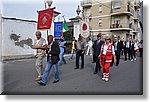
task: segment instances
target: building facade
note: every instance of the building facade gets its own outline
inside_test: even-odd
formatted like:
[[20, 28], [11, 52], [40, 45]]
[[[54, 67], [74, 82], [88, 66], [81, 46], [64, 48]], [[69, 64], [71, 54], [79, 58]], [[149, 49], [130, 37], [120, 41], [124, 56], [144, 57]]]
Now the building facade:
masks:
[[20, 19], [14, 18], [2, 17], [2, 60], [13, 59], [18, 58], [22, 58], [26, 56], [26, 57], [30, 56], [29, 57], [33, 56], [34, 52], [34, 50], [32, 49], [32, 45], [34, 42], [35, 37], [36, 39], [35, 35], [35, 32], [37, 28], [37, 23], [36, 21]]
[[76, 17], [68, 19], [72, 21], [71, 22], [73, 23], [73, 27], [74, 31], [73, 29], [73, 35], [75, 38], [77, 40], [79, 36], [80, 33], [81, 35], [81, 29], [80, 29], [82, 18], [79, 16], [76, 16]]
[[83, 20], [88, 21], [90, 25], [90, 32], [91, 36], [96, 37], [96, 36], [100, 31], [105, 37], [105, 34], [110, 34], [114, 35], [119, 36], [122, 38], [129, 38], [138, 39], [138, 35], [137, 37], [139, 31], [138, 26], [139, 19], [139, 15], [140, 1], [138, 0], [84, 0], [81, 3], [82, 8], [83, 6]]

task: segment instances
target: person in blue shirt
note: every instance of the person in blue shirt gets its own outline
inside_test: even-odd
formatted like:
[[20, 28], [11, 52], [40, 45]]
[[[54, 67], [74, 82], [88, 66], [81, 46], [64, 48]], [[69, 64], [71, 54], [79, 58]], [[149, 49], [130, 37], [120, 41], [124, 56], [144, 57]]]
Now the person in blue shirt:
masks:
[[63, 37], [60, 41], [59, 45], [60, 49], [60, 58], [59, 65], [62, 65], [62, 61], [65, 65], [66, 63], [66, 61], [64, 57], [65, 50], [66, 46], [65, 47], [66, 41], [65, 42]]

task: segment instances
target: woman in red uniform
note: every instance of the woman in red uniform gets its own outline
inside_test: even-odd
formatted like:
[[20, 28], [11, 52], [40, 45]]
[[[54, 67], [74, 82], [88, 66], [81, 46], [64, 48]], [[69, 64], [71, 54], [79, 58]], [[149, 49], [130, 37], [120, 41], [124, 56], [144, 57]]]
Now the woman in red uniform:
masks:
[[107, 81], [109, 80], [109, 72], [110, 66], [112, 62], [112, 61], [114, 57], [114, 63], [116, 63], [116, 60], [114, 48], [113, 44], [111, 42], [111, 37], [108, 35], [106, 35], [105, 40], [105, 42], [102, 46], [100, 56], [100, 62], [102, 67], [103, 73], [103, 75], [102, 80]]

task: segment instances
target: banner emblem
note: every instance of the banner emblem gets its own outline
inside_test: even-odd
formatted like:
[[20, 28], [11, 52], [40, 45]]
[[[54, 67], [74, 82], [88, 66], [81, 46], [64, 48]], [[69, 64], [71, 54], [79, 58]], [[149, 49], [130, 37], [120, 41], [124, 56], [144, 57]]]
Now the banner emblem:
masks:
[[52, 21], [54, 10], [52, 9], [47, 9], [45, 10], [39, 11], [38, 14], [38, 20], [37, 29], [40, 30], [45, 30], [50, 29]]

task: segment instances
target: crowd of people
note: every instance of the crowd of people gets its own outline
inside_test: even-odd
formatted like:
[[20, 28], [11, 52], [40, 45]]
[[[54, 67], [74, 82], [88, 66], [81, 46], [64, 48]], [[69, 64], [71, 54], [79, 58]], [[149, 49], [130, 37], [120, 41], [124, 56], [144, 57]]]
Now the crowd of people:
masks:
[[[127, 59], [131, 61], [137, 60], [136, 59], [138, 52], [140, 57], [142, 57], [143, 53], [143, 42], [142, 40], [140, 41], [128, 38], [129, 39], [120, 39], [120, 37], [115, 36], [113, 40], [112, 41], [112, 36], [108, 35], [105, 36], [105, 39], [102, 40], [102, 36], [100, 32], [97, 36], [97, 40], [93, 41], [90, 37], [87, 42], [82, 36], [80, 33], [78, 40], [75, 40], [75, 37], [73, 37], [70, 58], [68, 59], [74, 59], [74, 54], [76, 54], [75, 68], [73, 69], [84, 69], [84, 56], [87, 55], [93, 56], [93, 62], [91, 63], [95, 63], [94, 75], [95, 74], [96, 74], [100, 71], [102, 71], [103, 75], [102, 76], [102, 80], [107, 81], [109, 81], [109, 74], [110, 74], [109, 70], [113, 63], [117, 66], [119, 65], [121, 55], [122, 56], [124, 56], [124, 60], [127, 61]], [[59, 82], [60, 78], [59, 77], [59, 72], [58, 68], [63, 64], [67, 63], [64, 56], [66, 45], [65, 47], [66, 42], [63, 37], [59, 42], [53, 40], [53, 36], [51, 35], [47, 36], [48, 44], [46, 44], [46, 40], [45, 39], [41, 37], [41, 33], [42, 32], [38, 31], [35, 34], [37, 39], [36, 39], [34, 44], [32, 48], [36, 50], [35, 54], [36, 60], [35, 67], [38, 74], [37, 78], [35, 79], [38, 83], [39, 84], [45, 86], [47, 82], [48, 78], [51, 68], [53, 68], [54, 74], [54, 80], [53, 84]], [[44, 58], [47, 54], [47, 61], [46, 66], [43, 71], [43, 64]], [[81, 58], [81, 67], [79, 67], [80, 65], [80, 56]]]

